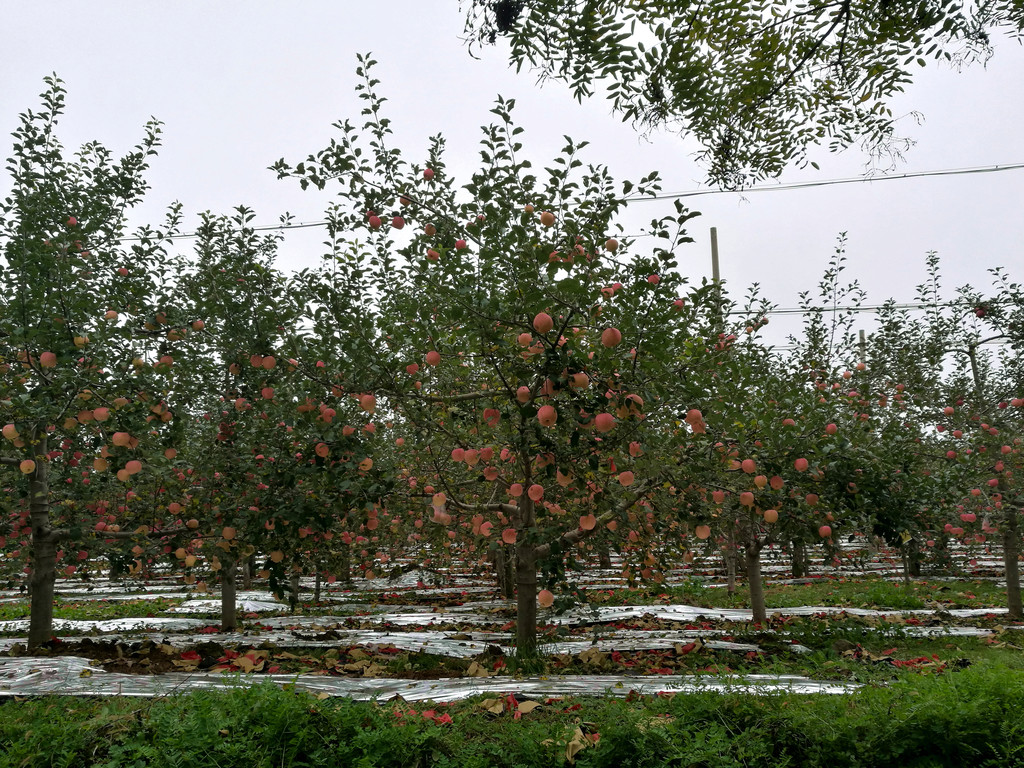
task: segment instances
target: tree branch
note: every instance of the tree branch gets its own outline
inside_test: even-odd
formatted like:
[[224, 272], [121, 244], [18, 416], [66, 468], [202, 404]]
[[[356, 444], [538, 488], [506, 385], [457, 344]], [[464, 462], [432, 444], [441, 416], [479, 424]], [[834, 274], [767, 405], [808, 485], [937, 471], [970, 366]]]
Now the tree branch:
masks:
[[538, 559], [549, 556], [554, 545], [561, 543], [564, 549], [573, 546], [591, 535], [601, 527], [617, 517], [647, 495], [651, 488], [645, 486], [630, 494], [612, 509], [600, 515], [594, 528], [589, 530], [584, 530], [580, 528], [567, 532], [554, 541], [536, 547], [535, 554]]
[[517, 506], [503, 503], [467, 504], [454, 499], [449, 500], [461, 509], [469, 511], [491, 511], [502, 512], [509, 515], [516, 513], [519, 509]]
[[426, 402], [438, 403], [442, 403], [466, 401], [486, 398], [495, 396], [494, 391], [484, 390], [448, 396], [418, 395], [407, 393], [410, 398], [422, 400]]

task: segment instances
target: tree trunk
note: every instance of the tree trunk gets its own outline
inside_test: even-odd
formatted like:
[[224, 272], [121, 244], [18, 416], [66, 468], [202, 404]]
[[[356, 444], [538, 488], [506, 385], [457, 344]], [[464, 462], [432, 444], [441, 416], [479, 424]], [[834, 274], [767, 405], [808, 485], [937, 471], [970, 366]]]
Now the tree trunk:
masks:
[[[56, 538], [49, 526], [49, 492], [48, 463], [44, 460], [37, 460], [35, 469], [29, 477], [30, 497], [30, 523], [32, 531], [32, 568], [29, 580], [30, 598], [30, 624], [27, 648], [34, 649], [51, 639], [53, 632], [53, 610], [56, 567]], [[44, 431], [39, 437], [34, 431], [31, 439], [35, 456], [45, 456], [47, 449], [47, 437]]]
[[123, 573], [119, 562], [112, 555], [107, 557], [109, 566], [108, 571], [108, 581], [110, 584], [114, 584], [120, 581]]
[[503, 556], [503, 576], [504, 588], [503, 597], [510, 600], [514, 598], [516, 593], [516, 551], [514, 546], [502, 544]]
[[537, 617], [537, 582], [536, 563], [533, 544], [518, 546], [516, 563], [517, 605], [517, 655], [532, 656], [536, 651]]
[[804, 543], [799, 541], [793, 541], [791, 544], [791, 563], [792, 577], [796, 579], [805, 578], [808, 574], [806, 554], [806, 547]]
[[725, 546], [722, 551], [722, 553], [727, 575], [727, 590], [729, 595], [734, 595], [736, 591], [736, 551], [734, 534], [730, 532]]
[[253, 564], [254, 557], [249, 557], [242, 561], [242, 589], [247, 591], [252, 589], [252, 577], [254, 562]]
[[1019, 560], [1019, 548], [1020, 536], [1017, 510], [1011, 506], [1007, 511], [1003, 527], [1004, 566], [1007, 585], [1007, 596], [1008, 618], [1018, 620], [1024, 617], [1024, 607], [1022, 603]]
[[916, 540], [911, 538], [902, 545], [901, 552], [903, 561], [904, 581], [905, 585], [909, 585], [911, 579], [919, 577], [921, 573], [921, 557]]
[[500, 593], [503, 598], [508, 598], [511, 591], [511, 585], [506, 577], [506, 561], [504, 547], [499, 544], [492, 550], [490, 559], [495, 572], [495, 577], [496, 585]]
[[341, 550], [339, 567], [341, 582], [347, 585], [352, 583], [351, 572], [351, 547], [347, 544], [343, 544]]
[[314, 597], [314, 602], [318, 604], [321, 599], [322, 575], [320, 570], [318, 569], [315, 574]]
[[761, 547], [757, 545], [749, 545], [746, 550], [745, 555], [746, 570], [750, 595], [750, 602], [754, 623], [767, 624], [767, 617], [763, 582], [760, 561]]
[[513, 547], [503, 544], [499, 544], [494, 551], [493, 562], [495, 569], [497, 586], [503, 599], [512, 599], [515, 594], [515, 569], [514, 565], [515, 557]]
[[300, 588], [300, 573], [293, 571], [290, 577], [290, 590], [289, 601], [291, 613], [294, 613], [296, 609], [299, 598]]
[[911, 541], [911, 549], [909, 555], [909, 566], [910, 576], [914, 578], [920, 578], [922, 573], [922, 553], [916, 539]]
[[[515, 555], [516, 559], [517, 609], [517, 655], [530, 656], [536, 654], [537, 616], [537, 577], [535, 547], [533, 543], [522, 542], [516, 544]], [[527, 531], [535, 526], [535, 513], [533, 500], [523, 496], [520, 508], [520, 520], [516, 528], [521, 532]]]
[[493, 549], [489, 550], [488, 559], [493, 567], [495, 574], [495, 582], [500, 594], [505, 597], [504, 568], [504, 553], [500, 545], [496, 545]]
[[607, 541], [603, 537], [597, 542], [599, 561], [599, 567], [602, 569], [609, 569], [613, 568], [610, 553], [610, 549]]
[[232, 558], [231, 560], [222, 561], [221, 604], [221, 632], [234, 632], [237, 628], [236, 601], [236, 563]]

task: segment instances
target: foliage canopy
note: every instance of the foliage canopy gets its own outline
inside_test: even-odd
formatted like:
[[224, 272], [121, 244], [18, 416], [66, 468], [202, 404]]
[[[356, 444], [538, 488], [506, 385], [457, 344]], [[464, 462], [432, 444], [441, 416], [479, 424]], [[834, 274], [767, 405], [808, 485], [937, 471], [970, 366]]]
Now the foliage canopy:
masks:
[[614, 109], [624, 119], [647, 129], [672, 128], [697, 139], [703, 147], [698, 159], [707, 167], [710, 181], [730, 189], [780, 175], [787, 166], [808, 164], [808, 150], [821, 144], [836, 152], [859, 142], [876, 160], [897, 157], [905, 142], [898, 139], [889, 101], [911, 83], [914, 71], [930, 59], [959, 65], [991, 56], [993, 35], [1005, 32], [1018, 39], [1024, 31], [1024, 4], [1019, 0], [967, 3], [957, 0], [881, 0], [872, 3], [847, 0], [610, 0], [474, 0], [467, 10], [466, 31], [472, 44], [508, 40], [510, 58], [519, 70], [526, 66], [544, 79], [565, 81], [579, 101], [603, 87]]

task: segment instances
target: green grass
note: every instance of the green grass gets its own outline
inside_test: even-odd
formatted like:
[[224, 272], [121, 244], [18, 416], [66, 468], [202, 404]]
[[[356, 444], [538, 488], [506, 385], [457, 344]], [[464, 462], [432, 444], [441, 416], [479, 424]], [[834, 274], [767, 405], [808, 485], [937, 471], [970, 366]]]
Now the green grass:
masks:
[[319, 701], [310, 695], [268, 686], [224, 692], [200, 692], [152, 700], [45, 698], [0, 702], [0, 767], [79, 768], [216, 766], [254, 768], [346, 765], [371, 767], [567, 766], [566, 751], [575, 738], [583, 746], [574, 756], [576, 766], [789, 766], [842, 768], [846, 766], [970, 766], [977, 768], [1024, 766], [1024, 675], [981, 664], [968, 669], [904, 680], [886, 688], [869, 686], [849, 696], [697, 694], [664, 697], [551, 699], [517, 719], [513, 702], [498, 714], [483, 709], [480, 698], [450, 705], [403, 702], [373, 704], [334, 699]]
[[[854, 580], [822, 578], [807, 584], [766, 585], [766, 602], [770, 612], [772, 608], [786, 608], [813, 605], [903, 610], [927, 608], [975, 608], [1005, 605], [1005, 590], [988, 581], [973, 580], [943, 581], [915, 580], [909, 586], [877, 578], [866, 578]], [[708, 588], [698, 580], [692, 580], [683, 585], [664, 588], [645, 587], [636, 589], [595, 590], [585, 593], [589, 603], [601, 605], [624, 605], [681, 603], [710, 608], [749, 607], [749, 591], [745, 584], [739, 584], [734, 594], [730, 596], [724, 587]]]
[[[63, 600], [58, 598], [54, 604], [54, 618], [73, 620], [107, 620], [123, 618], [138, 618], [161, 615], [166, 609], [180, 605], [184, 601], [179, 598], [164, 598], [106, 601], [108, 600]], [[27, 599], [16, 603], [0, 604], [0, 621], [29, 618], [30, 607]]]

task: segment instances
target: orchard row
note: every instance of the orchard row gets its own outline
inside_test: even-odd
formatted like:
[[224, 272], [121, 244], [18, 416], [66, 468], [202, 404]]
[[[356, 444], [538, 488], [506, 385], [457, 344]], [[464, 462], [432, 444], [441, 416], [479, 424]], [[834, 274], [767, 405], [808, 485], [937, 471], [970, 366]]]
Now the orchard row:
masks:
[[[761, 337], [772, 306], [755, 296], [738, 305], [719, 284], [688, 285], [677, 267], [692, 214], [681, 207], [650, 224], [646, 238], [626, 237], [618, 224], [629, 201], [658, 193], [658, 175], [618, 184], [603, 166], [585, 165], [575, 142], [539, 172], [525, 160], [509, 102], [499, 101], [481, 142], [479, 170], [459, 186], [447, 170], [440, 136], [418, 164], [391, 147], [391, 130], [365, 61], [360, 69], [365, 124], [339, 123], [332, 143], [300, 162], [273, 166], [280, 178], [334, 192], [321, 266], [286, 275], [274, 264], [280, 238], [255, 232], [251, 210], [202, 218], [192, 248], [181, 248], [179, 208], [159, 227], [128, 233], [124, 216], [145, 193], [144, 171], [160, 140], [155, 124], [135, 151], [116, 161], [98, 144], [66, 159], [53, 132], [64, 101], [60, 82], [51, 82], [41, 111], [24, 115], [10, 165], [13, 192], [0, 211], [3, 293], [0, 303], [0, 466], [6, 502], [0, 527], [0, 568], [31, 583], [31, 646], [51, 636], [54, 576], [88, 570], [105, 558], [110, 568], [136, 574], [171, 568], [190, 584], [220, 583], [225, 630], [234, 627], [234, 584], [240, 565], [256, 568], [279, 590], [299, 572], [335, 578], [372, 577], [411, 557], [428, 566], [475, 562], [517, 599], [519, 647], [535, 646], [537, 608], [554, 602], [567, 567], [591, 553], [621, 553], [628, 578], [656, 582], [699, 549], [719, 548], [747, 572], [755, 620], [766, 618], [759, 558], [769, 544], [788, 547], [797, 567], [810, 546], [835, 550], [841, 537], [856, 532], [885, 538], [913, 569], [957, 539], [981, 545], [997, 535], [1006, 555], [1010, 613], [1021, 616], [1017, 568], [1022, 461], [1024, 302], [1020, 288], [998, 273], [988, 298], [964, 287], [950, 303], [939, 293], [937, 261], [930, 259], [920, 298], [933, 309], [920, 316], [885, 305], [865, 339], [853, 337], [853, 313], [806, 307], [804, 333], [782, 354]], [[821, 304], [855, 304], [864, 298], [842, 282], [839, 256], [820, 283]]]

